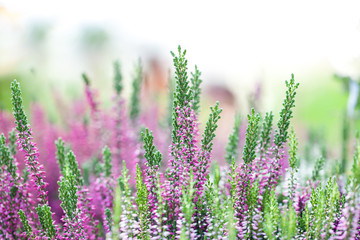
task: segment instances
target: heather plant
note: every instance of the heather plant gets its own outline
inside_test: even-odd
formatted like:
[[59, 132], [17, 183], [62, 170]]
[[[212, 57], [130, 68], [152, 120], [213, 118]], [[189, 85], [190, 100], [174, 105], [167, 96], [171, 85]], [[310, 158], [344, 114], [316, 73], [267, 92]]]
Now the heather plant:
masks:
[[[143, 71], [140, 63], [136, 66], [129, 103], [123, 96], [123, 76], [119, 62], [114, 62], [114, 105], [111, 112], [104, 110], [88, 76], [83, 74], [86, 101], [74, 105], [74, 115], [66, 115], [65, 129], [49, 124], [39, 137], [34, 137], [23, 105], [19, 81], [14, 80], [11, 84], [14, 124], [6, 123], [6, 128], [0, 138], [0, 239], [232, 239], [360, 239], [360, 182], [359, 139], [356, 144], [351, 169], [347, 167], [347, 144], [351, 139], [350, 124], [344, 124], [341, 161], [333, 175], [324, 170], [332, 163], [322, 145], [321, 157], [313, 157], [307, 150], [303, 157], [300, 143], [290, 121], [293, 116], [296, 92], [299, 84], [295, 82], [294, 75], [285, 84], [287, 89], [278, 120], [275, 125], [276, 114], [269, 112], [264, 115], [252, 108], [246, 119], [236, 114], [233, 129], [227, 142], [224, 166], [220, 166], [214, 161], [213, 150], [219, 120], [221, 116], [221, 104], [217, 102], [211, 107], [208, 119], [202, 129], [198, 119], [201, 113], [201, 71], [196, 67], [189, 80], [186, 52], [179, 47], [176, 54], [172, 52], [174, 66], [175, 80], [170, 99], [171, 111], [162, 119], [150, 115], [142, 109], [140, 94], [143, 81]], [[32, 123], [39, 132], [39, 124], [45, 124], [40, 111], [36, 111]], [[311, 174], [302, 172], [301, 165], [312, 162]], [[247, 124], [245, 138], [241, 139], [240, 130], [241, 124]], [[163, 124], [171, 116], [170, 124]], [[244, 146], [240, 150], [240, 141]], [[46, 149], [53, 151], [47, 154]]]

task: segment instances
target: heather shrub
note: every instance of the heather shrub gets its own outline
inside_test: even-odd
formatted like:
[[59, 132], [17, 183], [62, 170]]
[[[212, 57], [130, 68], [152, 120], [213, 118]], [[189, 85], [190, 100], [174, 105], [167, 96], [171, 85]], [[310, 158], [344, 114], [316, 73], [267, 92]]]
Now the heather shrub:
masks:
[[[212, 106], [206, 123], [200, 128], [199, 123], [201, 88], [201, 73], [197, 67], [190, 76], [187, 66], [186, 53], [179, 46], [177, 54], [172, 52], [175, 77], [175, 83], [168, 115], [163, 120], [153, 111], [142, 110], [139, 95], [143, 77], [141, 63], [137, 65], [132, 86], [132, 92], [129, 102], [123, 96], [123, 80], [119, 62], [114, 62], [114, 105], [111, 111], [102, 110], [88, 75], [83, 74], [86, 102], [73, 103], [73, 114], [66, 114], [64, 128], [48, 122], [39, 107], [35, 106], [31, 126], [23, 105], [19, 81], [14, 80], [11, 85], [14, 120], [4, 112], [0, 113], [2, 135], [0, 141], [0, 239], [360, 239], [360, 199], [359, 195], [360, 175], [360, 143], [357, 139], [351, 170], [346, 167], [346, 160], [335, 166], [333, 173], [324, 168], [328, 165], [325, 150], [318, 158], [310, 159], [314, 166], [311, 174], [301, 171], [302, 159], [298, 149], [298, 140], [290, 121], [293, 116], [296, 92], [299, 85], [292, 74], [289, 81], [285, 81], [286, 89], [281, 111], [278, 116], [270, 112], [263, 114], [252, 109], [245, 119], [241, 119], [240, 113], [235, 116], [234, 126], [226, 144], [225, 165], [218, 165], [213, 158], [214, 139], [221, 114], [221, 103], [217, 102]], [[242, 124], [247, 130], [243, 140], [240, 133]], [[33, 130], [40, 133], [33, 137]], [[348, 132], [343, 141], [348, 141]], [[88, 106], [90, 114], [85, 113]]]

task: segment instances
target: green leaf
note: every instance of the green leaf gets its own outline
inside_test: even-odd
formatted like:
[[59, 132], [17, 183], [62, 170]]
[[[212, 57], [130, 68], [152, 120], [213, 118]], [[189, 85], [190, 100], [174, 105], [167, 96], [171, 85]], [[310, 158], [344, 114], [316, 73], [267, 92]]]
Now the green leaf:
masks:
[[143, 75], [142, 77], [142, 67], [140, 59], [139, 60], [138, 64], [136, 67], [135, 75], [133, 79], [132, 86], [132, 91], [130, 101], [130, 117], [133, 121], [137, 119], [139, 115], [140, 111], [140, 92]]
[[55, 230], [54, 222], [52, 218], [52, 213], [49, 206], [47, 204], [41, 205], [39, 204], [37, 208], [36, 209], [39, 220], [42, 227], [46, 234], [49, 238], [54, 238], [56, 233], [56, 228]]
[[24, 231], [25, 231], [28, 238], [31, 238], [32, 234], [33, 234], [32, 229], [26, 216], [23, 210], [21, 208], [18, 212], [18, 214], [23, 225]]
[[287, 141], [288, 135], [288, 130], [290, 122], [290, 120], [293, 116], [292, 108], [295, 106], [295, 101], [296, 91], [297, 87], [298, 89], [299, 83], [295, 83], [294, 77], [293, 73], [289, 82], [287, 81], [285, 82], [287, 87], [286, 96], [283, 103], [283, 107], [280, 113], [280, 118], [277, 124], [278, 128], [279, 129], [275, 131], [274, 142], [278, 149], [280, 149], [285, 142]]
[[232, 159], [237, 159], [238, 157], [239, 151], [238, 153], [239, 141], [240, 129], [241, 119], [240, 114], [237, 114], [235, 117], [234, 125], [233, 130], [229, 137], [228, 143], [226, 147], [226, 153], [225, 158], [227, 163], [231, 165]]
[[252, 109], [250, 114], [248, 116], [248, 126], [246, 130], [246, 136], [244, 148], [243, 153], [243, 159], [245, 164], [247, 165], [251, 163], [255, 159], [256, 155], [256, 150], [257, 142], [259, 127], [260, 115], [257, 113], [256, 115], [254, 109]]
[[152, 132], [149, 131], [149, 129], [145, 129], [145, 132], [142, 133], [143, 138], [144, 146], [145, 153], [144, 156], [147, 161], [147, 163], [148, 167], [152, 167], [159, 168], [162, 157], [162, 156], [159, 150], [157, 150], [155, 146], [153, 141], [154, 137], [153, 138]]
[[105, 146], [103, 150], [104, 169], [105, 177], [111, 177], [112, 167], [112, 163], [111, 165], [112, 159], [111, 152], [109, 148], [110, 147]]

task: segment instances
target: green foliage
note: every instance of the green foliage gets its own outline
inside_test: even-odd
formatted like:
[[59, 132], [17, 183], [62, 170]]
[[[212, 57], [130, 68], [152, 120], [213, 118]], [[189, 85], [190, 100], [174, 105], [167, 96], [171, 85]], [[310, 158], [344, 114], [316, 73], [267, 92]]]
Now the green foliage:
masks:
[[288, 207], [287, 211], [283, 214], [281, 216], [281, 232], [282, 238], [280, 239], [285, 239], [289, 240], [293, 239], [293, 238], [296, 234], [297, 216], [294, 208], [292, 204], [292, 202], [291, 201], [288, 205]]
[[200, 85], [202, 82], [201, 78], [200, 80], [201, 73], [198, 69], [196, 65], [195, 64], [195, 69], [194, 73], [191, 73], [192, 76], [191, 81], [192, 84], [191, 89], [191, 99], [193, 100], [192, 107], [192, 108], [195, 112], [195, 113], [199, 114], [200, 108], [200, 98], [201, 90]]
[[[175, 84], [175, 80], [174, 79], [170, 77], [169, 80], [169, 92], [168, 101], [167, 108], [168, 106], [167, 115], [167, 122], [168, 126], [171, 126], [173, 122], [173, 117], [174, 99]], [[170, 76], [170, 72], [169, 70], [169, 74]]]
[[69, 150], [69, 151], [66, 156], [66, 169], [63, 175], [66, 177], [69, 175], [71, 175], [73, 176], [75, 180], [75, 184], [78, 186], [82, 186], [84, 183], [83, 178], [80, 171], [76, 158], [72, 150]]
[[106, 208], [105, 211], [105, 216], [108, 227], [111, 233], [112, 227], [112, 223], [113, 225], [112, 218], [112, 214], [110, 209], [108, 208]]
[[310, 202], [311, 204], [311, 210], [307, 206], [305, 210], [306, 217], [305, 221], [306, 225], [306, 235], [307, 239], [319, 239], [322, 234], [329, 236], [324, 239], [328, 239], [330, 235], [330, 227], [324, 223], [329, 222], [333, 222], [339, 210], [340, 201], [340, 194], [338, 186], [334, 178], [330, 178], [327, 183], [325, 190], [320, 183], [317, 188], [312, 191]]
[[26, 216], [23, 210], [21, 208], [18, 212], [18, 214], [23, 225], [24, 230], [28, 238], [30, 239], [33, 233], [32, 234], [32, 229]]
[[49, 206], [47, 204], [41, 205], [39, 204], [37, 208], [36, 209], [39, 220], [42, 227], [46, 234], [49, 238], [54, 238], [56, 233], [56, 228], [55, 230], [54, 222], [52, 218], [52, 213]]
[[325, 159], [323, 158], [325, 157], [321, 157], [319, 158], [315, 161], [315, 163], [314, 168], [312, 172], [312, 177], [311, 177], [313, 181], [320, 180], [320, 171], [323, 170], [324, 166]]
[[233, 158], [236, 159], [238, 158], [238, 154], [239, 154], [238, 150], [239, 144], [239, 138], [240, 132], [241, 118], [240, 114], [236, 114], [234, 123], [233, 132], [230, 134], [228, 142], [226, 148], [226, 153], [225, 158], [227, 163], [230, 164], [231, 164]]
[[[194, 191], [195, 193], [194, 184], [194, 175], [192, 169], [190, 171], [190, 182], [188, 187], [186, 190], [183, 185], [182, 193], [182, 197], [181, 208], [183, 215], [184, 213], [184, 218], [185, 222], [183, 226], [182, 233], [181, 235], [183, 239], [190, 239], [190, 233], [191, 226], [193, 223], [193, 218], [195, 205], [193, 201]], [[185, 235], [187, 232], [189, 235]], [[185, 236], [186, 238], [183, 237]]]
[[271, 136], [272, 129], [273, 119], [274, 116], [272, 112], [267, 112], [264, 119], [261, 132], [260, 135], [260, 149], [261, 155], [265, 154], [265, 153], [268, 148], [270, 144]]
[[149, 167], [159, 167], [161, 162], [162, 156], [159, 150], [157, 150], [155, 146], [153, 141], [154, 137], [153, 138], [152, 132], [149, 131], [149, 129], [145, 129], [145, 132], [142, 133], [144, 146], [145, 153], [144, 156], [147, 161], [148, 168]]
[[[125, 161], [123, 161], [123, 166], [122, 173], [118, 180], [120, 189], [120, 200], [121, 198], [120, 205], [121, 210], [120, 212], [125, 215], [127, 228], [131, 228], [134, 227], [135, 222], [134, 221], [134, 217], [136, 214], [136, 212], [134, 208], [133, 201], [132, 192], [129, 183], [130, 176], [128, 174], [128, 169], [126, 168]], [[128, 237], [131, 238], [136, 237], [132, 234], [129, 234]]]
[[264, 233], [265, 231], [267, 237], [272, 240], [277, 239], [274, 234], [278, 227], [280, 218], [280, 215], [278, 207], [278, 203], [276, 197], [276, 195], [274, 189], [271, 190], [270, 198], [268, 202], [265, 206], [265, 210], [264, 212], [265, 218], [264, 229]]
[[216, 161], [213, 165], [213, 168], [214, 172], [213, 170], [214, 183], [217, 188], [219, 187], [219, 183], [221, 178], [221, 175], [220, 168], [217, 162]]
[[[160, 175], [158, 172], [157, 176], [156, 189], [157, 202], [158, 200], [157, 207], [156, 211], [158, 215], [158, 216], [163, 216], [165, 213], [166, 206], [166, 202], [163, 196], [163, 190], [160, 181]], [[165, 223], [165, 219], [161, 217], [159, 217], [158, 221], [160, 222], [158, 224], [159, 228], [159, 232], [161, 233], [166, 229], [163, 229], [167, 227]]]
[[357, 141], [353, 157], [352, 174], [352, 176], [356, 185], [360, 185], [360, 150], [360, 145], [359, 136], [357, 136]]
[[129, 191], [130, 193], [130, 188], [128, 182], [130, 178], [130, 176], [128, 174], [128, 168], [127, 170], [125, 161], [123, 161], [123, 165], [122, 174], [119, 178], [118, 180], [120, 188], [120, 190], [125, 192], [126, 194], [130, 196]]
[[298, 171], [297, 164], [298, 160], [296, 154], [297, 156], [298, 142], [295, 133], [294, 129], [292, 127], [290, 132], [289, 139], [289, 164], [291, 169], [290, 172], [289, 192], [289, 196], [291, 201], [292, 201], [295, 195], [295, 181], [296, 181], [295, 177], [295, 173], [299, 172]]
[[59, 199], [60, 199], [62, 203], [60, 204], [65, 213], [68, 217], [72, 219], [73, 218], [73, 214], [75, 211], [78, 198], [77, 193], [77, 188], [75, 183], [75, 179], [74, 175], [70, 174], [66, 177], [61, 177], [61, 181], [58, 182], [59, 186]]
[[113, 215], [112, 213], [113, 221], [113, 225], [112, 232], [114, 237], [115, 235], [115, 239], [119, 239], [116, 237], [119, 231], [119, 226], [121, 218], [122, 210], [121, 206], [122, 202], [121, 203], [122, 197], [122, 192], [120, 189], [119, 185], [118, 184], [115, 188], [114, 194], [113, 209]]
[[132, 87], [132, 91], [130, 101], [130, 118], [133, 120], [137, 119], [140, 112], [140, 93], [142, 78], [143, 78], [142, 73], [142, 67], [140, 59], [139, 60], [138, 64], [136, 67], [136, 71], [134, 79], [133, 77]]
[[181, 109], [185, 107], [189, 107], [191, 98], [189, 82], [187, 74], [187, 60], [185, 59], [186, 51], [185, 49], [182, 53], [180, 45], [178, 48], [178, 52], [179, 56], [176, 56], [172, 51], [171, 53], [173, 57], [173, 61], [175, 68], [175, 86], [173, 106], [172, 113], [172, 126], [173, 124], [172, 139], [173, 143], [179, 143], [180, 139], [177, 135], [177, 131], [178, 131], [180, 127], [177, 120], [178, 114], [176, 108]]
[[236, 171], [237, 167], [237, 165], [234, 158], [232, 158], [232, 164], [230, 166], [231, 171], [229, 173], [229, 177], [228, 181], [230, 184], [230, 196], [233, 204], [234, 204], [237, 198], [237, 189], [236, 189], [238, 184], [238, 180], [237, 175], [238, 175]]
[[17, 167], [14, 161], [14, 159], [9, 148], [5, 145], [6, 143], [6, 139], [4, 135], [5, 134], [1, 134], [0, 139], [0, 172], [1, 170], [1, 166], [6, 166], [7, 171], [10, 173], [13, 178], [13, 179], [17, 179]]
[[289, 164], [292, 169], [295, 169], [297, 166], [297, 162], [298, 160], [296, 156], [297, 154], [298, 146], [298, 142], [296, 137], [295, 132], [293, 128], [292, 127], [290, 132], [289, 139], [289, 148], [290, 146], [289, 153]]
[[299, 83], [295, 83], [294, 77], [293, 73], [289, 82], [287, 81], [285, 82], [287, 87], [286, 96], [283, 103], [283, 107], [280, 113], [280, 118], [277, 124], [278, 128], [279, 129], [275, 131], [274, 141], [275, 145], [279, 148], [281, 148], [283, 144], [287, 141], [288, 136], [288, 132], [287, 131], [289, 127], [290, 123], [290, 119], [293, 117], [292, 112], [293, 114], [292, 109], [295, 105], [295, 101], [296, 91], [299, 85]]
[[252, 109], [250, 114], [248, 116], [248, 126], [246, 132], [246, 137], [245, 144], [243, 152], [243, 159], [245, 164], [249, 164], [250, 163], [255, 159], [256, 155], [256, 150], [257, 142], [259, 127], [260, 115], [257, 113], [256, 115], [254, 109]]
[[88, 77], [85, 73], [82, 73], [82, 77], [84, 82], [88, 87], [90, 85], [90, 81]]
[[14, 156], [16, 155], [16, 140], [17, 140], [16, 136], [15, 129], [11, 129], [13, 130], [9, 132], [9, 137], [8, 135], [9, 143], [9, 147], [11, 155]]
[[[176, 56], [172, 51], [171, 54], [173, 57], [173, 61], [175, 69], [175, 73], [176, 85], [174, 96], [174, 107], [178, 106], [181, 108], [185, 106], [189, 106], [190, 101], [191, 99], [191, 95], [189, 92], [190, 89], [189, 84], [187, 73], [187, 60], [185, 59], [186, 51], [185, 49], [182, 53], [181, 48], [179, 44], [178, 49], [178, 56]], [[174, 122], [177, 119], [173, 119]]]
[[[340, 193], [339, 188], [335, 180], [335, 178], [330, 178], [327, 183], [326, 187], [324, 191], [325, 199], [325, 208], [326, 220], [329, 222], [334, 222], [335, 218], [335, 217], [340, 211], [339, 212], [340, 198]], [[331, 228], [330, 224], [326, 224], [325, 227], [325, 239], [329, 239], [331, 234], [330, 232]]]
[[346, 113], [344, 113], [343, 121], [342, 138], [342, 146], [341, 159], [340, 174], [345, 173], [347, 166], [347, 160], [348, 146], [349, 138], [350, 124], [348, 119]]
[[65, 159], [66, 155], [64, 141], [60, 138], [55, 142], [57, 150], [56, 153], [56, 158], [58, 162], [60, 170], [60, 172], [64, 174], [65, 164]]
[[120, 95], [123, 89], [123, 78], [121, 72], [120, 65], [119, 61], [115, 61], [113, 65], [114, 67], [114, 88], [118, 96]]
[[218, 182], [221, 179], [214, 179], [214, 183], [210, 182], [210, 178], [209, 176], [205, 186], [205, 193], [203, 199], [203, 206], [206, 210], [206, 213], [207, 217], [211, 223], [212, 228], [210, 232], [211, 232], [212, 235], [208, 238], [214, 239], [218, 239], [222, 234], [221, 230], [223, 229], [224, 225], [224, 221], [226, 217], [226, 211], [223, 210], [230, 206], [225, 206], [225, 202], [221, 202], [219, 189]]
[[137, 163], [136, 176], [136, 183], [137, 193], [135, 201], [136, 201], [137, 206], [140, 225], [140, 239], [149, 239], [149, 235], [148, 231], [149, 227], [149, 216], [150, 214], [148, 204], [148, 191], [141, 174], [141, 170], [138, 164]]
[[59, 187], [59, 198], [61, 201], [61, 206], [67, 216], [71, 219], [73, 219], [77, 206], [78, 195], [77, 194], [78, 187], [83, 185], [83, 179], [80, 172], [75, 156], [71, 150], [67, 153], [65, 161], [66, 161], [63, 176], [61, 177], [61, 181], [58, 181]]
[[15, 79], [11, 84], [12, 97], [11, 99], [13, 107], [13, 114], [15, 118], [16, 128], [20, 133], [26, 133], [30, 134], [30, 130], [28, 124], [28, 120], [23, 107], [23, 101], [21, 95], [21, 91], [19, 82]]
[[247, 209], [248, 217], [247, 222], [248, 230], [246, 233], [245, 238], [248, 239], [252, 239], [253, 236], [256, 235], [255, 231], [258, 230], [253, 228], [253, 223], [254, 219], [255, 209], [256, 208], [258, 204], [260, 187], [258, 182], [254, 182], [250, 188], [246, 197], [247, 201], [248, 211]]
[[105, 177], [109, 177], [111, 176], [112, 168], [112, 163], [111, 165], [112, 159], [111, 152], [108, 146], [105, 146], [103, 150], [103, 154], [104, 168]]
[[214, 107], [210, 107], [211, 113], [210, 113], [208, 121], [206, 123], [205, 129], [203, 135], [202, 134], [203, 137], [201, 141], [202, 144], [201, 147], [203, 151], [210, 152], [212, 151], [212, 147], [213, 145], [212, 140], [214, 139], [215, 135], [215, 131], [217, 128], [218, 127], [217, 122], [220, 118], [220, 114], [222, 111], [223, 110], [219, 108], [219, 104], [217, 101]]
[[236, 221], [235, 217], [234, 216], [234, 208], [231, 206], [227, 208], [227, 221], [228, 239], [231, 240], [236, 240], [237, 238]]

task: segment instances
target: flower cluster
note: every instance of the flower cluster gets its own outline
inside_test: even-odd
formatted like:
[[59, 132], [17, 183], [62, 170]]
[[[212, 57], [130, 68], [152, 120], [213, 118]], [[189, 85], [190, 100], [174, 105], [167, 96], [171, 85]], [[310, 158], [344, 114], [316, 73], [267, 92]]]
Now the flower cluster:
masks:
[[[346, 156], [342, 157], [341, 165], [336, 165], [333, 172], [324, 169], [327, 158], [322, 149], [316, 149], [323, 154], [315, 159], [311, 175], [301, 171], [302, 161], [298, 148], [299, 144], [294, 129], [290, 127], [298, 84], [292, 75], [290, 81], [285, 81], [287, 89], [278, 122], [274, 124], [275, 116], [271, 111], [263, 115], [252, 109], [246, 120], [240, 121], [240, 114], [235, 116], [234, 126], [226, 146], [225, 165], [220, 167], [213, 158], [214, 139], [222, 111], [218, 102], [211, 108], [209, 116], [202, 130], [198, 121], [200, 112], [201, 73], [196, 66], [189, 80], [186, 53], [179, 46], [177, 54], [171, 52], [175, 69], [175, 86], [170, 99], [171, 112], [163, 119], [142, 109], [140, 93], [143, 77], [141, 62], [136, 67], [129, 106], [122, 95], [123, 79], [119, 62], [114, 62], [114, 105], [111, 112], [103, 110], [88, 76], [84, 75], [86, 101], [75, 102], [73, 108], [74, 116], [66, 113], [71, 112], [59, 106], [59, 111], [67, 115], [63, 122], [64, 128], [49, 124], [40, 108], [34, 107], [33, 125], [38, 135], [33, 135], [23, 104], [19, 83], [15, 79], [11, 84], [13, 112], [15, 124], [11, 123], [12, 119], [0, 111], [0, 130], [4, 132], [0, 137], [0, 239], [7, 239], [191, 239], [360, 239], [360, 140], [357, 141], [351, 169], [347, 169]], [[349, 139], [349, 131], [344, 128], [343, 150]], [[240, 133], [243, 126], [246, 132], [243, 140]], [[306, 158], [312, 158], [310, 152], [309, 148]], [[168, 120], [171, 115], [171, 124], [165, 124]]]

